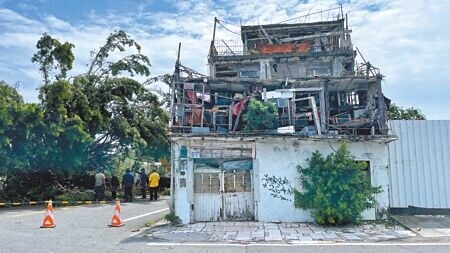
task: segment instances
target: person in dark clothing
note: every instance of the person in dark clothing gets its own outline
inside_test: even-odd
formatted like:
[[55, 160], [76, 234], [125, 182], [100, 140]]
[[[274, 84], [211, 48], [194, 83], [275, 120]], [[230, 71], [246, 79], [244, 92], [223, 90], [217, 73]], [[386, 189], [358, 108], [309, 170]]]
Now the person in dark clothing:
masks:
[[126, 173], [123, 175], [122, 180], [122, 188], [124, 189], [125, 201], [126, 202], [132, 202], [133, 197], [132, 193], [134, 181], [134, 178], [132, 174], [130, 169], [126, 169]]
[[146, 193], [148, 186], [148, 176], [147, 176], [144, 168], [142, 168], [140, 174], [140, 183], [142, 199], [146, 199]]
[[112, 174], [111, 185], [111, 195], [113, 200], [115, 200], [117, 197], [117, 189], [119, 188], [120, 184], [118, 177], [114, 174], [113, 176]]

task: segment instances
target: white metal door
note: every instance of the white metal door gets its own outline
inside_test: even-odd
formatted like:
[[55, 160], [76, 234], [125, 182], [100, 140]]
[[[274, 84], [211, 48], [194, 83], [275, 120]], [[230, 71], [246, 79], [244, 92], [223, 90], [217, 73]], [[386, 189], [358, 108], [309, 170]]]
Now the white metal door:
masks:
[[223, 176], [224, 181], [223, 188], [223, 204], [224, 208], [223, 217], [224, 220], [233, 220], [237, 221], [242, 220], [254, 220], [254, 202], [253, 193], [252, 170], [235, 170], [231, 171], [224, 171]]
[[254, 220], [254, 207], [253, 186], [252, 177], [253, 179], [252, 159], [237, 159], [224, 161], [216, 160], [199, 160], [194, 169], [194, 221], [245, 220]]
[[195, 221], [217, 221], [222, 219], [222, 202], [221, 185], [222, 173], [219, 171], [207, 170], [209, 171], [198, 171], [194, 172], [194, 217]]

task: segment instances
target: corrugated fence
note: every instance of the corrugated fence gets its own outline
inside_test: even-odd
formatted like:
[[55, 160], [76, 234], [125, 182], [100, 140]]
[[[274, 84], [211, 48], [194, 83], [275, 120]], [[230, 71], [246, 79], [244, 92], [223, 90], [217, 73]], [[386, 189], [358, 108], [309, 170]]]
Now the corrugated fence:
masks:
[[405, 208], [409, 206], [428, 208], [450, 208], [450, 120], [397, 120], [388, 122], [392, 133], [398, 136], [399, 140], [389, 143], [390, 168], [390, 206], [396, 208]]

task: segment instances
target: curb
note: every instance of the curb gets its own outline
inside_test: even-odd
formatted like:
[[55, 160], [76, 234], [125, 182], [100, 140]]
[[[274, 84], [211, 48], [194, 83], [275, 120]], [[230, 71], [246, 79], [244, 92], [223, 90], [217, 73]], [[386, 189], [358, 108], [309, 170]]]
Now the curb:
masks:
[[[98, 204], [115, 204], [115, 200], [107, 201], [91, 201], [87, 200], [83, 201], [77, 201], [69, 200], [71, 201], [64, 200], [60, 200], [62, 201], [52, 201], [53, 206], [75, 206], [79, 205]], [[0, 202], [0, 209], [4, 208], [21, 207], [33, 206], [42, 205], [47, 205], [49, 201], [50, 200], [47, 200], [43, 201], [28, 201], [6, 202]], [[144, 199], [136, 198], [132, 200], [137, 202], [144, 201], [148, 201], [148, 199]], [[125, 203], [123, 199], [121, 199], [121, 203]], [[160, 200], [167, 199], [162, 197], [161, 197]]]
[[[44, 205], [48, 204], [49, 201], [23, 201], [21, 202], [0, 202], [0, 208], [22, 207], [29, 206], [33, 206]], [[52, 201], [53, 206], [73, 206], [77, 205], [96, 204], [104, 204], [115, 203], [115, 201]]]
[[407, 224], [396, 217], [394, 216], [396, 215], [391, 215], [390, 217], [396, 222], [408, 230], [412, 232], [418, 236], [421, 236], [417, 229], [418, 228], [413, 228], [407, 225]]

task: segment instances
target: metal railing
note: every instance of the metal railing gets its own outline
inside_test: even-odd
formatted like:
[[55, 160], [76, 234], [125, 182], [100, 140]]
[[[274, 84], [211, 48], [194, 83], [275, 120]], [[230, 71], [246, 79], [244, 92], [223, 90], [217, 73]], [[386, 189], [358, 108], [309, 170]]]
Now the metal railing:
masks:
[[216, 49], [215, 55], [220, 56], [227, 56], [244, 55], [244, 47], [242, 42], [241, 41], [233, 40], [216, 40], [215, 42], [214, 40], [215, 51]]

